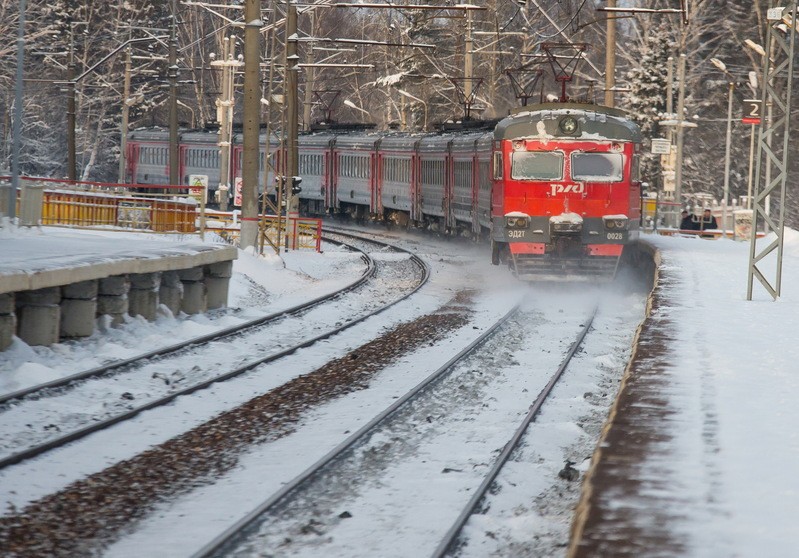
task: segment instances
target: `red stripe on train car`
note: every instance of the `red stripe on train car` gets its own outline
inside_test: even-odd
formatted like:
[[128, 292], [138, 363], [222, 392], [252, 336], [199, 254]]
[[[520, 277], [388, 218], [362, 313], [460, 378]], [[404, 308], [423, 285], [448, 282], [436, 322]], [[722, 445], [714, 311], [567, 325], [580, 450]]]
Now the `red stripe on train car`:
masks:
[[526, 243], [516, 242], [509, 244], [510, 250], [513, 254], [545, 254], [545, 243]]
[[595, 256], [621, 256], [623, 249], [623, 245], [615, 244], [601, 244], [597, 245], [587, 245], [587, 254]]

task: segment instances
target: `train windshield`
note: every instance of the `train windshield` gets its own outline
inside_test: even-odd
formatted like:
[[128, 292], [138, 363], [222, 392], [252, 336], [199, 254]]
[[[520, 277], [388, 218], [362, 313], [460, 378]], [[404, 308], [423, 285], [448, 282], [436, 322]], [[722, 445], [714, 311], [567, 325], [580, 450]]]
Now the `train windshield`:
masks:
[[554, 180], [561, 179], [563, 174], [563, 162], [564, 158], [562, 153], [556, 152], [517, 151], [512, 153], [512, 159], [511, 178], [517, 180]]
[[571, 172], [573, 180], [578, 180], [604, 182], [611, 182], [620, 181], [622, 177], [623, 164], [622, 155], [617, 153], [573, 153], [571, 157]]

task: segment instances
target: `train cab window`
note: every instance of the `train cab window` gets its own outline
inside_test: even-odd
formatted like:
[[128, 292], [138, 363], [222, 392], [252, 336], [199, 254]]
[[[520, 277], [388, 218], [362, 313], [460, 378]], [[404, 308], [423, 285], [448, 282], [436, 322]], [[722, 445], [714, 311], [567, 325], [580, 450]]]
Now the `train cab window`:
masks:
[[495, 151], [493, 154], [493, 178], [497, 180], [501, 179], [503, 174], [503, 156], [501, 151]]
[[517, 151], [512, 153], [511, 168], [511, 178], [517, 180], [557, 180], [563, 178], [563, 165], [564, 157], [562, 153], [554, 152]]
[[622, 154], [617, 153], [573, 153], [571, 157], [571, 171], [573, 180], [582, 180], [602, 182], [614, 182], [622, 180], [623, 164]]

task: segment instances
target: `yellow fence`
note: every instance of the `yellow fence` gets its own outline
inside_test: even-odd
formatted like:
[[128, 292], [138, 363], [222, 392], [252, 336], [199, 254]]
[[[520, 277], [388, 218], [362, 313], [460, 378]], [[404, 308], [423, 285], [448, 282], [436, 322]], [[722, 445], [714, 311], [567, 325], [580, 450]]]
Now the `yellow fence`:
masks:
[[[279, 219], [274, 215], [261, 215], [257, 218], [260, 238], [258, 244], [262, 245], [268, 244], [275, 248], [282, 245], [294, 250], [306, 249], [321, 250], [321, 242], [322, 224], [320, 219], [288, 219], [288, 226], [285, 218]], [[221, 212], [209, 210], [206, 213], [206, 225], [205, 230], [217, 233], [223, 238], [232, 242], [239, 238], [241, 220], [237, 213]]]
[[83, 227], [110, 226], [156, 232], [195, 233], [195, 205], [190, 203], [131, 197], [120, 197], [71, 192], [44, 191], [42, 202], [41, 223], [45, 225], [69, 225]]

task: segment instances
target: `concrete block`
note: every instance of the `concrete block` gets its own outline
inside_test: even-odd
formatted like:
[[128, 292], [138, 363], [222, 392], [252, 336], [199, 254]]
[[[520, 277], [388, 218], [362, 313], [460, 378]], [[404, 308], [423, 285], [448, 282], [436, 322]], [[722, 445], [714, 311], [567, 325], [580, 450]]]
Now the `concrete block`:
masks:
[[129, 287], [129, 282], [127, 276], [123, 275], [115, 276], [103, 278], [99, 280], [98, 290], [98, 294], [101, 295], [118, 296], [127, 294]]
[[161, 278], [161, 285], [159, 291], [159, 303], [165, 305], [175, 316], [180, 312], [181, 306], [181, 300], [183, 292], [183, 287], [178, 272], [174, 271], [167, 271], [162, 273]]
[[23, 306], [18, 309], [18, 336], [26, 343], [31, 346], [42, 345], [50, 345], [58, 342], [59, 338], [60, 318], [60, 306], [56, 304], [45, 306], [41, 305], [37, 306]]
[[172, 313], [175, 317], [180, 312], [181, 308], [181, 301], [183, 293], [182, 283], [178, 283], [179, 286], [172, 286], [162, 285], [158, 292], [159, 300], [159, 304], [165, 305]]
[[14, 293], [5, 293], [0, 295], [0, 315], [13, 314], [15, 307], [15, 298]]
[[160, 284], [161, 277], [161, 273], [144, 273], [142, 274], [133, 274], [129, 275], [130, 287], [131, 290], [135, 289], [146, 290], [157, 290]]
[[11, 344], [16, 331], [16, 316], [13, 314], [4, 314], [0, 316], [0, 351], [3, 351], [8, 348]]
[[223, 261], [208, 265], [206, 268], [206, 275], [213, 277], [224, 278], [230, 278], [232, 275], [233, 265], [233, 261]]
[[181, 283], [180, 278], [178, 272], [174, 271], [166, 271], [161, 274], [161, 286], [165, 286], [179, 288]]
[[159, 291], [151, 289], [131, 289], [128, 294], [128, 314], [131, 316], [141, 316], [150, 321], [155, 320], [157, 307], [159, 302]]
[[178, 272], [180, 280], [185, 282], [188, 281], [201, 281], [204, 276], [204, 270], [202, 266], [192, 268], [180, 270]]
[[181, 302], [181, 310], [187, 314], [196, 314], [205, 312], [207, 309], [207, 297], [205, 284], [201, 281], [189, 281], [183, 283], [183, 294]]
[[223, 308], [227, 306], [229, 285], [230, 279], [221, 277], [212, 277], [205, 277], [204, 281], [207, 291], [207, 308], [212, 309]]
[[96, 299], [85, 300], [68, 298], [61, 301], [60, 308], [60, 338], [89, 337], [94, 331], [97, 303]]
[[42, 289], [18, 292], [16, 298], [16, 303], [17, 307], [27, 306], [31, 305], [36, 306], [43, 306], [58, 305], [61, 300], [61, 291], [60, 287], [49, 287]]
[[129, 305], [127, 295], [98, 295], [97, 300], [96, 316], [109, 315], [112, 319], [112, 325], [118, 325], [124, 322], [124, 317], [128, 312]]
[[61, 292], [62, 298], [70, 299], [87, 300], [96, 299], [98, 292], [98, 280], [92, 280], [90, 281], [83, 281], [63, 286]]

